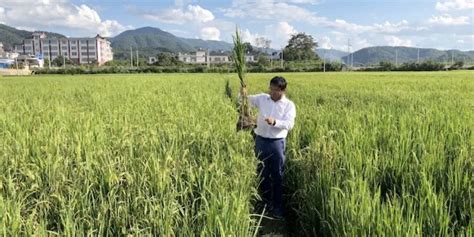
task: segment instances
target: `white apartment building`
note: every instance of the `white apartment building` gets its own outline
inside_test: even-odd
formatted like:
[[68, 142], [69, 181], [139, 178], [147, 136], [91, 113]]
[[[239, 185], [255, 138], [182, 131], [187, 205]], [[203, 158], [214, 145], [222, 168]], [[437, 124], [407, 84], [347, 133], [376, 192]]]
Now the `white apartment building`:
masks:
[[[229, 55], [232, 53], [228, 52], [210, 52], [208, 55], [208, 52], [201, 50], [198, 51], [190, 53], [178, 53], [178, 60], [187, 63], [206, 63], [208, 62], [212, 64], [225, 63], [230, 63], [231, 59]], [[255, 62], [255, 59], [253, 55], [246, 55], [245, 58], [246, 62]]]
[[194, 52], [190, 53], [178, 53], [178, 60], [187, 63], [206, 63], [207, 61], [207, 53], [208, 52], [199, 50], [199, 51]]
[[92, 38], [47, 38], [44, 33], [34, 33], [32, 38], [23, 40], [22, 45], [15, 45], [15, 51], [20, 54], [25, 55], [33, 55], [47, 59], [51, 61], [60, 55], [78, 64], [95, 63], [101, 65], [108, 61], [113, 60], [113, 54], [110, 41], [99, 35]]

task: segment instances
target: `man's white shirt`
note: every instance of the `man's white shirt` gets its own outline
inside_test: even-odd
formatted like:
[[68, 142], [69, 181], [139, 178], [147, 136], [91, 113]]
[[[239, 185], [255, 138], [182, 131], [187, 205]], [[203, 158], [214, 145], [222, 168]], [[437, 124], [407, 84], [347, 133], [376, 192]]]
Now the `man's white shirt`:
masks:
[[[281, 99], [277, 101], [272, 100], [269, 94], [261, 93], [263, 94], [251, 95], [249, 96], [250, 104], [253, 106], [258, 108], [259, 112], [257, 119], [257, 126], [254, 130], [256, 134], [262, 137], [269, 138], [286, 138], [288, 131], [293, 128], [296, 115], [296, 111], [295, 104], [283, 95]], [[264, 119], [268, 117], [273, 117], [276, 121], [275, 126], [269, 125]]]

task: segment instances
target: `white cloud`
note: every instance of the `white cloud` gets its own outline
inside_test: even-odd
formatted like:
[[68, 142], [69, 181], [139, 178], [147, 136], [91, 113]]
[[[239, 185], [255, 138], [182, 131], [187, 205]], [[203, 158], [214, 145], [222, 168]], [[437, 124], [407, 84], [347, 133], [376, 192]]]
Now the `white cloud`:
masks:
[[394, 36], [385, 36], [384, 38], [386, 42], [389, 46], [407, 46], [409, 47], [414, 45], [410, 39], [404, 39]]
[[461, 10], [465, 10], [474, 9], [474, 1], [472, 0], [441, 0], [437, 2], [435, 6], [436, 10], [440, 11], [444, 11]]
[[466, 25], [469, 24], [469, 17], [465, 16], [453, 17], [447, 14], [440, 16], [434, 16], [429, 19], [428, 22], [429, 23], [433, 25], [452, 26], [462, 25]]
[[396, 23], [392, 23], [387, 21], [382, 24], [374, 24], [374, 30], [375, 32], [384, 33], [396, 33], [402, 31], [400, 30], [408, 29], [409, 27], [409, 23], [407, 20], [403, 20], [400, 22]]
[[335, 21], [331, 21], [327, 20], [325, 23], [325, 25], [331, 28], [335, 29], [342, 30], [350, 32], [359, 32], [368, 31], [372, 29], [372, 27], [368, 26], [360, 25], [352, 23], [350, 23], [344, 20], [340, 19], [336, 19]]
[[189, 18], [191, 20], [195, 20], [201, 22], [207, 22], [212, 20], [215, 18], [212, 12], [206, 9], [204, 9], [198, 5], [188, 5], [188, 12], [185, 13], [185, 16]]
[[220, 40], [220, 30], [215, 27], [206, 27], [202, 29], [201, 30], [201, 39], [208, 40]]
[[265, 27], [265, 31], [267, 36], [266, 38], [270, 39], [272, 41], [271, 43], [271, 47], [276, 48], [280, 48], [286, 46], [288, 42], [292, 35], [298, 33], [298, 31], [291, 25], [287, 22], [286, 21], [282, 21], [275, 24], [277, 25], [272, 24]]
[[331, 40], [328, 36], [325, 36], [321, 37], [318, 41], [317, 39], [318, 47], [319, 48], [329, 49], [334, 47], [331, 42]]
[[157, 21], [165, 23], [178, 24], [184, 24], [190, 22], [195, 22], [202, 23], [211, 21], [215, 19], [215, 17], [211, 11], [203, 8], [198, 5], [188, 5], [186, 9], [178, 8], [169, 9], [163, 10], [145, 10], [139, 9], [135, 7], [129, 7], [129, 11], [135, 14], [140, 15], [148, 19]]
[[299, 4], [318, 4], [322, 1], [320, 0], [280, 0], [276, 2], [283, 2]]
[[283, 22], [279, 22], [276, 28], [276, 34], [282, 37], [289, 39], [291, 36], [292, 35], [297, 33], [297, 32], [294, 27], [287, 22], [285, 21], [281, 21]]
[[249, 29], [244, 29], [246, 30], [241, 30], [240, 35], [241, 33], [241, 37], [244, 42], [248, 42], [252, 44], [252, 45], [256, 45], [256, 43], [255, 39], [261, 36], [259, 34], [255, 34], [251, 33]]
[[313, 13], [301, 7], [289, 4], [284, 1], [278, 2], [270, 0], [264, 0], [255, 2], [243, 0], [233, 1], [231, 8], [221, 9], [225, 16], [229, 17], [248, 18], [253, 18], [263, 20], [279, 20], [284, 19], [288, 21], [292, 20], [297, 21], [303, 21], [308, 18], [313, 18]]
[[275, 21], [280, 21], [284, 19], [289, 22], [303, 22], [318, 27], [324, 27], [341, 31], [357, 33], [369, 32], [380, 33], [396, 33], [408, 29], [414, 29], [406, 19], [396, 23], [392, 23], [387, 21], [381, 24], [364, 25], [348, 22], [343, 19], [339, 19], [331, 20], [323, 16], [319, 16], [315, 13], [294, 4], [295, 3], [310, 2], [317, 3], [320, 1], [307, 1], [303, 0], [299, 1], [282, 1], [264, 0], [255, 2], [244, 0], [234, 0], [231, 8], [220, 10], [228, 17], [240, 18]]
[[62, 28], [77, 29], [84, 33], [92, 35], [99, 33], [104, 36], [112, 36], [126, 29], [131, 28], [122, 25], [114, 20], [107, 20], [103, 21], [95, 10], [84, 4], [76, 5], [67, 0], [41, 0], [43, 1], [27, 0], [18, 1], [10, 0], [2, 0], [2, 5], [3, 13], [0, 12], [0, 20], [19, 28], [28, 29], [43, 30], [43, 28]]

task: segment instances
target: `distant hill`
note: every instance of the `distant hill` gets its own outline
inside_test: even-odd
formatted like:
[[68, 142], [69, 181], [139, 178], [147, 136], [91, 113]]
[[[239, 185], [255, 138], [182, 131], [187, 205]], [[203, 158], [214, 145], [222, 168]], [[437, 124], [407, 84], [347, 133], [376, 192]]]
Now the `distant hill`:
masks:
[[[406, 62], [416, 62], [418, 59], [418, 49], [419, 51], [419, 57], [420, 61], [432, 60], [433, 61], [442, 63], [446, 62], [450, 63], [453, 57], [454, 61], [474, 62], [474, 51], [446, 50], [441, 50], [426, 48], [402, 47], [379, 46], [375, 47], [370, 47], [361, 49], [353, 53], [353, 66], [364, 65], [373, 65], [378, 64], [382, 61], [387, 61], [395, 63], [398, 56], [398, 64]], [[348, 55], [341, 58], [343, 63], [348, 63]]]
[[348, 55], [348, 53], [343, 51], [332, 49], [327, 49], [319, 48], [315, 50], [317, 51], [316, 52], [320, 58], [324, 58], [328, 61], [330, 61], [341, 62], [341, 58], [347, 55]]
[[200, 48], [214, 50], [229, 50], [233, 47], [230, 43], [219, 41], [195, 39], [189, 39], [177, 37], [170, 33], [157, 28], [148, 27], [125, 31], [115, 37], [110, 39], [114, 50], [114, 56], [119, 59], [122, 58], [128, 58], [130, 53], [130, 47], [132, 47], [134, 51], [138, 49], [140, 54], [146, 57], [149, 56], [154, 56], [160, 52], [171, 52], [175, 53], [180, 52], [190, 52]]
[[[132, 47], [134, 52], [138, 49], [141, 57], [155, 56], [158, 52], [171, 52], [173, 53], [194, 51], [199, 48], [206, 49], [213, 51], [231, 51], [233, 44], [222, 41], [183, 38], [179, 37], [155, 27], [144, 27], [138, 29], [125, 31], [115, 37], [109, 38], [112, 44], [115, 59], [128, 59], [130, 54], [130, 47]], [[396, 54], [398, 54], [398, 63], [411, 62], [417, 62], [418, 48], [410, 47], [402, 47], [376, 46], [361, 49], [353, 53], [353, 62], [354, 66], [361, 65], [375, 65], [382, 61], [386, 61], [395, 62]], [[474, 64], [474, 51], [446, 50], [441, 50], [425, 48], [419, 48], [420, 61], [424, 61], [429, 59], [438, 62], [450, 62], [453, 54], [454, 61], [461, 60], [469, 64]], [[2, 42], [6, 51], [11, 50], [15, 44], [20, 44], [23, 39], [31, 37], [34, 32], [16, 29], [0, 23], [0, 42]], [[339, 61], [345, 63], [348, 61], [347, 52], [331, 49], [319, 49], [315, 50], [319, 56], [325, 58], [330, 61]], [[63, 35], [49, 32], [44, 32], [50, 37], [64, 37]]]
[[[2, 24], [0, 24], [0, 42], [2, 42], [6, 51], [12, 50], [15, 44], [19, 44], [26, 38], [30, 38], [34, 32], [22, 30], [19, 30], [9, 26]], [[47, 32], [45, 32], [48, 37], [64, 37], [63, 35], [55, 33]]]

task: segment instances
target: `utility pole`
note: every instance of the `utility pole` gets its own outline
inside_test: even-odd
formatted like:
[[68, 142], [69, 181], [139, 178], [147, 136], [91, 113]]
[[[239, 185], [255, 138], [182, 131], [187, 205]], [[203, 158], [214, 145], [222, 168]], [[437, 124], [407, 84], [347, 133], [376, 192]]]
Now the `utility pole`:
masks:
[[132, 47], [130, 47], [130, 67], [133, 68], [133, 54]]
[[348, 51], [347, 62], [346, 62], [348, 67], [351, 68], [352, 68], [351, 63], [350, 65], [351, 59], [351, 55], [352, 57], [350, 48], [351, 46], [350, 41], [350, 37], [348, 40], [348, 46], [347, 44], [348, 48]]
[[210, 66], [210, 60], [209, 47], [207, 50], [206, 60], [207, 62], [207, 67], [209, 70]]
[[327, 54], [323, 53], [323, 72], [326, 72], [326, 60], [325, 55]]
[[136, 65], [138, 69], [139, 66], [139, 59], [138, 50], [136, 50], [136, 58], [137, 60]]
[[451, 52], [451, 65], [455, 64], [454, 63], [454, 48]]
[[417, 51], [417, 62], [419, 65], [420, 61], [420, 49], [418, 46]]
[[65, 70], [66, 66], [66, 60], [64, 59], [66, 59], [64, 55], [63, 57], [63, 67]]
[[351, 54], [351, 68], [353, 68], [353, 58], [354, 54], [352, 52]]
[[326, 60], [323, 54], [323, 72], [326, 72]]
[[398, 50], [399, 49], [395, 48], [395, 65], [398, 66]]
[[281, 64], [281, 68], [283, 68], [283, 62], [284, 58], [283, 60], [284, 56], [284, 51], [282, 47], [281, 52], [281, 61], [280, 59]]
[[16, 68], [16, 72], [18, 76], [18, 61], [16, 56], [15, 60]]

